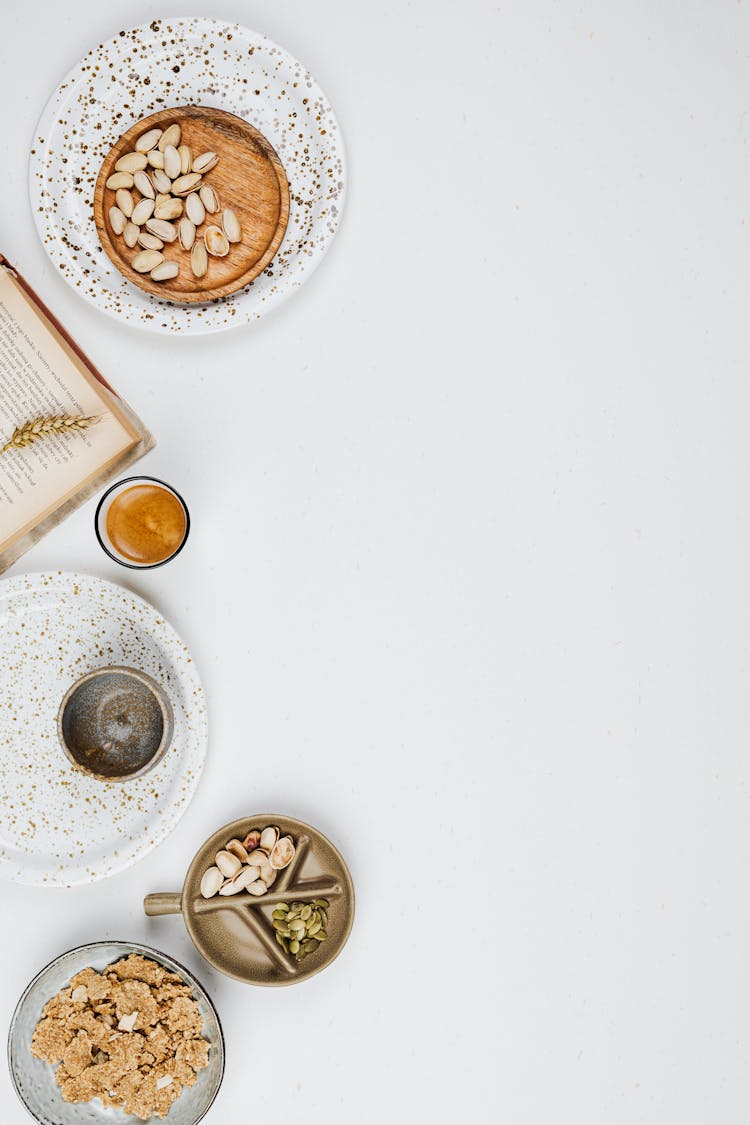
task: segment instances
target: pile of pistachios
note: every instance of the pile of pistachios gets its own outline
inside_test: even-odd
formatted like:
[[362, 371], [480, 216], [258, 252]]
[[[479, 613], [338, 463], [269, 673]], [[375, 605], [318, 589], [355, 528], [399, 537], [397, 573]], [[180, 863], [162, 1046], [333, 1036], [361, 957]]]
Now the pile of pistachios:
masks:
[[329, 901], [321, 898], [310, 903], [294, 902], [290, 906], [285, 903], [278, 904], [273, 911], [272, 918], [276, 939], [285, 951], [295, 956], [299, 962], [318, 948], [319, 944], [326, 940], [328, 936], [326, 931]]
[[[232, 245], [242, 242], [242, 228], [236, 213], [226, 206], [222, 212], [218, 192], [203, 180], [220, 160], [216, 152], [208, 151], [195, 156], [189, 146], [181, 143], [181, 125], [172, 122], [166, 129], [152, 128], [137, 138], [134, 150], [120, 156], [106, 182], [107, 189], [114, 193], [114, 201], [108, 212], [112, 232], [123, 239], [128, 248], [142, 247], [131, 261], [132, 269], [141, 274], [148, 273], [153, 281], [160, 282], [171, 280], [179, 275], [180, 268], [177, 260], [167, 260], [162, 252], [166, 244], [177, 242], [182, 250], [190, 253], [190, 268], [195, 279], [204, 277], [209, 267], [209, 256], [221, 258], [229, 254]], [[207, 214], [221, 222], [221, 227], [209, 221], [199, 239], [197, 230], [205, 222]]]
[[215, 863], [204, 872], [201, 882], [201, 894], [206, 900], [217, 894], [230, 897], [245, 890], [252, 896], [263, 896], [275, 881], [277, 874], [291, 863], [296, 851], [292, 836], [280, 837], [279, 826], [269, 826], [262, 830], [252, 829], [243, 841], [235, 838], [227, 842], [226, 847], [216, 854]]

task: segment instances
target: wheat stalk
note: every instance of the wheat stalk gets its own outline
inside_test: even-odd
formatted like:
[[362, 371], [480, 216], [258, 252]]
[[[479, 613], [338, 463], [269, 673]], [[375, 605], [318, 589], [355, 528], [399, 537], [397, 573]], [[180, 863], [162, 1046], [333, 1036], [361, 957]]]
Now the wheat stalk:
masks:
[[62, 414], [56, 415], [41, 416], [27, 422], [21, 426], [17, 427], [10, 439], [0, 449], [0, 455], [11, 449], [21, 449], [48, 435], [82, 431], [99, 422], [102, 416], [77, 416]]

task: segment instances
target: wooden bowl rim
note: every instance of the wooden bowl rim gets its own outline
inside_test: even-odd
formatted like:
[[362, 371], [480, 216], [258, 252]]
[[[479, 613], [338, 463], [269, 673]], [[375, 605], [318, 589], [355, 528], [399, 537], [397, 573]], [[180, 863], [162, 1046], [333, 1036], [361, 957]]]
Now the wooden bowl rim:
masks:
[[[226, 110], [192, 104], [161, 110], [138, 120], [112, 144], [100, 167], [94, 190], [93, 210], [95, 223], [100, 241], [109, 259], [124, 279], [154, 298], [178, 304], [203, 304], [222, 299], [241, 291], [260, 275], [274, 257], [286, 233], [290, 210], [289, 184], [283, 164], [274, 147], [265, 135], [247, 120]], [[281, 196], [278, 221], [272, 237], [262, 256], [234, 283], [196, 291], [189, 294], [173, 291], [162, 283], [152, 282], [148, 275], [136, 275], [137, 280], [124, 273], [120, 256], [112, 242], [104, 218], [104, 197], [105, 185], [111, 171], [109, 167], [113, 151], [116, 146], [135, 137], [166, 120], [189, 112], [194, 115], [201, 112], [228, 118], [238, 122], [258, 138], [276, 176]]]

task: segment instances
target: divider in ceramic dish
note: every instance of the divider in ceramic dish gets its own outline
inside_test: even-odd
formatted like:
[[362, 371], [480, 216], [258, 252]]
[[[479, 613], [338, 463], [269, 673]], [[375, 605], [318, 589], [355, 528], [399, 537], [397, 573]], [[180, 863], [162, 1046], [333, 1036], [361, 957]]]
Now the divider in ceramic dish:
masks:
[[[199, 850], [188, 869], [182, 892], [150, 894], [144, 900], [144, 912], [151, 917], [181, 913], [189, 933], [198, 950], [215, 968], [236, 979], [256, 985], [277, 986], [292, 984], [311, 977], [331, 963], [347, 941], [354, 919], [354, 889], [349, 871], [340, 853], [322, 833], [306, 823], [277, 814], [261, 813], [235, 821], [218, 830]], [[203, 899], [199, 886], [205, 871], [215, 863], [215, 855], [233, 838], [244, 839], [250, 830], [277, 824], [282, 835], [292, 835], [296, 849], [292, 862], [281, 871], [271, 889], [264, 896], [254, 897], [246, 893]], [[272, 923], [272, 911], [279, 902], [308, 901], [317, 898], [329, 899], [328, 939], [299, 963], [277, 943]]]

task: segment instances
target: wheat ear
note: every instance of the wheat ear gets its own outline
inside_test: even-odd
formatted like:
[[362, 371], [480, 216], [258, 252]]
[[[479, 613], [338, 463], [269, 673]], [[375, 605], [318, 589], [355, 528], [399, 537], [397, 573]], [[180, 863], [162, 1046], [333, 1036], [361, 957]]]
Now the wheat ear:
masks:
[[101, 416], [77, 416], [62, 414], [58, 415], [41, 416], [27, 422], [21, 426], [17, 427], [10, 439], [0, 449], [0, 455], [11, 449], [21, 449], [48, 435], [85, 430], [100, 421]]

